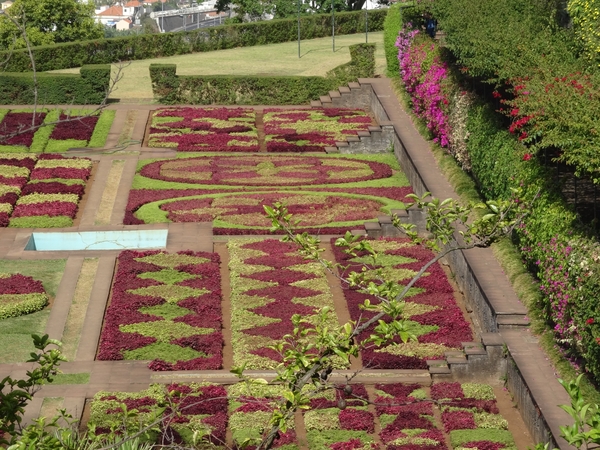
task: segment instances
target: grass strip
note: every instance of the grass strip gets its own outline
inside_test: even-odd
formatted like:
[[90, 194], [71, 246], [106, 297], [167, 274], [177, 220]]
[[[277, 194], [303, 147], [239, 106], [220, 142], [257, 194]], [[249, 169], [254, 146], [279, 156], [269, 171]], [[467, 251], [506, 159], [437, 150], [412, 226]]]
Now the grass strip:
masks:
[[35, 132], [31, 146], [29, 151], [36, 153], [42, 153], [45, 149], [53, 130], [56, 125], [51, 123], [59, 120], [60, 114], [60, 109], [53, 109], [48, 112], [44, 119], [43, 125]]
[[96, 212], [95, 221], [95, 225], [109, 225], [113, 209], [125, 164], [125, 160], [113, 160], [99, 206]]
[[103, 110], [101, 113], [91, 138], [88, 144], [88, 147], [93, 148], [100, 147], [104, 147], [113, 122], [117, 111], [111, 110]]
[[69, 311], [62, 338], [63, 346], [63, 353], [68, 360], [73, 361], [75, 358], [82, 331], [87, 309], [91, 295], [99, 262], [99, 258], [85, 258], [83, 262]]
[[75, 373], [69, 374], [61, 373], [53, 376], [52, 382], [46, 384], [59, 385], [69, 385], [84, 384], [88, 384], [90, 380], [90, 373], [81, 372], [83, 373]]

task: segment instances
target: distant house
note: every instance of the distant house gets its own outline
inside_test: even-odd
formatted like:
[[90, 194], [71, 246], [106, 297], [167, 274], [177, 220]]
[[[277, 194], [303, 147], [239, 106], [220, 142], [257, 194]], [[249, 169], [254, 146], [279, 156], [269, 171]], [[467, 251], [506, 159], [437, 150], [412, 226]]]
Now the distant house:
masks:
[[113, 26], [118, 22], [124, 19], [129, 18], [129, 16], [124, 14], [123, 7], [119, 5], [115, 5], [106, 9], [100, 13], [96, 14], [96, 20], [104, 25]]
[[11, 5], [12, 7], [13, 2], [9, 0], [5, 1], [0, 4], [1, 5], [1, 9], [4, 10], [8, 9]]
[[131, 19], [122, 19], [116, 23], [116, 30], [120, 31], [127, 30], [131, 29], [133, 27], [133, 23]]

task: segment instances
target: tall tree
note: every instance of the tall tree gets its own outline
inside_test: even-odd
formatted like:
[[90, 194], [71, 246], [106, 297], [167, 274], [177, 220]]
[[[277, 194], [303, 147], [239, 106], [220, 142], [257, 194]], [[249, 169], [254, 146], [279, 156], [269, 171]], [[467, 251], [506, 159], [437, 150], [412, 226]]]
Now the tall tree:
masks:
[[[12, 6], [6, 10], [6, 14], [0, 16], [0, 49], [12, 48], [13, 44], [17, 48], [22, 48], [26, 46], [21, 32], [14, 23], [15, 20], [26, 32], [31, 45], [43, 45], [81, 40], [103, 38], [103, 27], [94, 21], [94, 3], [81, 3], [76, 0], [15, 0]], [[4, 16], [10, 14], [10, 18]]]

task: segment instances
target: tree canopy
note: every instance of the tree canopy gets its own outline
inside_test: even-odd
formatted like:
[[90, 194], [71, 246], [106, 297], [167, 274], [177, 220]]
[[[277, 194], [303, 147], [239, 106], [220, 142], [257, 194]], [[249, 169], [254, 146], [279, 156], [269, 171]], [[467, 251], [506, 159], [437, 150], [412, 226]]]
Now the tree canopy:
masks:
[[6, 14], [0, 16], [0, 49], [5, 49], [13, 47], [20, 48], [25, 47], [25, 41], [22, 34], [13, 21], [17, 22], [21, 28], [25, 30], [29, 41], [34, 46], [101, 38], [103, 37], [103, 27], [94, 21], [94, 5], [90, 3], [81, 3], [76, 0], [15, 0], [12, 6], [6, 10]]

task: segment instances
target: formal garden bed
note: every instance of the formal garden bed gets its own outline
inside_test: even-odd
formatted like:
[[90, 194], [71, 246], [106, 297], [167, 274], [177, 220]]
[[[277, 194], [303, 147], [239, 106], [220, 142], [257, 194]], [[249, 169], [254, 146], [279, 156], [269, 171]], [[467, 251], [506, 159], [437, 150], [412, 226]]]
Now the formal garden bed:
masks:
[[[269, 108], [259, 113], [252, 109], [238, 108], [197, 108], [185, 107], [159, 109], [152, 114], [147, 140], [148, 147], [171, 148], [186, 152], [208, 152], [212, 151], [227, 152], [256, 152], [263, 147], [269, 152], [323, 152], [326, 146], [334, 146], [337, 141], [342, 141], [349, 136], [356, 136], [358, 131], [365, 131], [374, 123], [364, 110], [336, 108], [294, 109]], [[264, 129], [260, 130], [256, 114], [264, 114], [263, 119]]]
[[309, 319], [319, 309], [326, 306], [332, 308], [328, 314], [328, 322], [330, 326], [337, 326], [338, 320], [333, 308], [333, 298], [324, 271], [318, 263], [305, 260], [297, 253], [298, 247], [294, 244], [271, 239], [230, 239], [227, 244], [229, 255], [231, 322], [231, 342], [233, 350], [233, 366], [240, 366], [245, 364], [247, 369], [274, 369], [282, 360], [281, 355], [270, 347], [280, 342], [283, 336], [292, 332], [293, 326], [291, 319], [295, 313]]
[[326, 108], [295, 110], [270, 109], [264, 109], [264, 126], [266, 146], [268, 152], [306, 152], [323, 151], [326, 146], [335, 146], [335, 142], [342, 141], [349, 136], [356, 136], [358, 131], [367, 131], [369, 126], [373, 125], [373, 121], [364, 110], [336, 108]]
[[[407, 319], [408, 331], [419, 338], [417, 342], [411, 341], [403, 344], [398, 336], [390, 343], [383, 346], [373, 345], [362, 351], [363, 366], [384, 369], [427, 369], [426, 360], [443, 359], [446, 351], [462, 349], [461, 342], [469, 342], [474, 338], [471, 329], [455, 299], [453, 289], [439, 263], [431, 266], [409, 291], [402, 316]], [[335, 238], [331, 241], [336, 261], [344, 267], [342, 275], [351, 271], [360, 272], [364, 266], [368, 269], [367, 277], [375, 278], [377, 270], [382, 270], [385, 279], [398, 282], [401, 286], [407, 284], [427, 262], [434, 257], [433, 252], [405, 238], [375, 240], [370, 242], [373, 248], [380, 254], [375, 265], [372, 258], [363, 253], [353, 257], [345, 253], [341, 247], [335, 247]], [[344, 287], [344, 294], [352, 320], [367, 319], [375, 315], [378, 311], [366, 311], [359, 306], [368, 298], [374, 306], [380, 303], [375, 297], [359, 293], [356, 289]], [[373, 332], [373, 327], [362, 332], [361, 339], [367, 339]]]
[[31, 277], [20, 274], [0, 273], [0, 320], [23, 315], [38, 311], [44, 308], [48, 303], [49, 298], [43, 286], [42, 282]]
[[[301, 441], [311, 450], [347, 450], [372, 449], [401, 450], [445, 450], [449, 449], [516, 450], [514, 438], [508, 429], [508, 422], [499, 412], [494, 391], [490, 385], [471, 383], [449, 383], [443, 382], [427, 387], [416, 384], [387, 384], [339, 386], [313, 397], [301, 417], [302, 430], [292, 422], [286, 432], [281, 432], [273, 447], [285, 450], [297, 450]], [[228, 444], [238, 449], [248, 439], [258, 439], [269, 427], [268, 423], [276, 401], [281, 399], [282, 389], [278, 385], [246, 384], [240, 383], [225, 387], [206, 383], [194, 384], [153, 385], [148, 389], [139, 393], [109, 392], [98, 392], [91, 403], [91, 417], [103, 432], [117, 418], [124, 404], [129, 411], [136, 409], [143, 422], [162, 416], [159, 427], [167, 442], [191, 443], [194, 431], [204, 431], [211, 442], [223, 447]], [[139, 427], [138, 419], [131, 415], [126, 422], [131, 431]], [[169, 418], [173, 404], [181, 408], [181, 413]], [[231, 432], [231, 443], [226, 440], [226, 429]], [[159, 433], [155, 433], [150, 439], [158, 439]], [[159, 407], [166, 407], [162, 413]]]
[[148, 147], [173, 147], [180, 151], [192, 152], [205, 151], [259, 151], [259, 146], [255, 113], [253, 109], [236, 108], [175, 108], [159, 109], [153, 113], [148, 138]]
[[278, 201], [285, 202], [291, 212], [301, 221], [300, 226], [303, 230], [331, 234], [344, 232], [393, 209], [402, 207], [407, 195], [412, 192], [393, 155], [379, 155], [343, 157], [286, 156], [280, 155], [224, 156], [210, 154], [202, 157], [194, 156], [165, 160], [141, 160], [130, 194], [124, 224], [175, 222], [213, 222], [215, 234], [266, 234], [270, 224], [264, 214], [263, 206]]
[[98, 360], [151, 360], [149, 367], [153, 370], [208, 370], [221, 368], [223, 340], [222, 332], [221, 289], [219, 271], [219, 256], [213, 253], [199, 252], [182, 252], [171, 254], [158, 251], [137, 252], [125, 251], [119, 255], [118, 265], [109, 305], [106, 312], [98, 353]]
[[77, 213], [79, 203], [85, 191], [86, 182], [90, 175], [93, 163], [88, 158], [67, 158], [57, 154], [28, 154], [5, 154], [0, 156], [0, 226], [27, 228], [70, 227]]
[[105, 143], [115, 116], [115, 110], [104, 110], [94, 115], [86, 116], [90, 111], [78, 109], [67, 110], [42, 108], [34, 112], [28, 109], [19, 110], [13, 109], [0, 109], [0, 135], [8, 136], [6, 140], [0, 143], [0, 153], [22, 153], [26, 152], [39, 153], [47, 153], [66, 152], [69, 148], [88, 147], [103, 147]]

